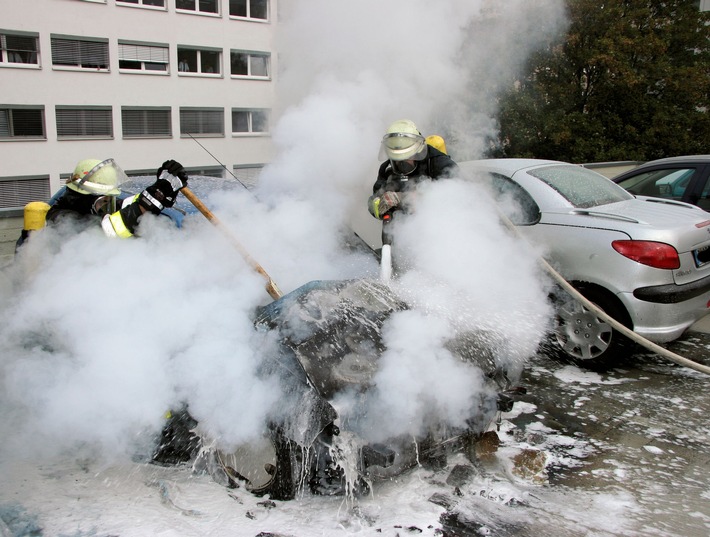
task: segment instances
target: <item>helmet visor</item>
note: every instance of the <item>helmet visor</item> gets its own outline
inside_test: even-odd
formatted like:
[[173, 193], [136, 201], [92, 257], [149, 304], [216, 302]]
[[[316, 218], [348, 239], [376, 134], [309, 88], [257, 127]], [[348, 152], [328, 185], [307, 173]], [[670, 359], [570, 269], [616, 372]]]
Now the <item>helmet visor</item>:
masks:
[[388, 133], [383, 137], [379, 156], [380, 160], [388, 159], [392, 161], [411, 160], [423, 160], [426, 156], [426, 142], [423, 136], [417, 134], [405, 133]]
[[119, 186], [128, 179], [127, 175], [114, 160], [110, 158], [100, 162], [87, 172], [80, 176], [72, 176], [69, 182], [78, 190], [98, 195], [116, 195], [120, 194], [120, 190]]

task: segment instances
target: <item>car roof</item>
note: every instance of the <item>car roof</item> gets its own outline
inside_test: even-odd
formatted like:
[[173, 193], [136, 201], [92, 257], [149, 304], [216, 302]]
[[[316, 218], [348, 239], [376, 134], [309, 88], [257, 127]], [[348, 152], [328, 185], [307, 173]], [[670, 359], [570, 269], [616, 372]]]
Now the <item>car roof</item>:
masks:
[[558, 165], [575, 165], [566, 162], [542, 159], [506, 158], [495, 158], [493, 159], [483, 159], [458, 162], [458, 165], [464, 169], [481, 169], [497, 171], [511, 176], [518, 171], [551, 164]]
[[684, 156], [667, 157], [646, 162], [633, 169], [636, 170], [640, 168], [662, 164], [672, 164], [679, 163], [677, 164], [698, 163], [710, 163], [710, 155], [686, 155]]

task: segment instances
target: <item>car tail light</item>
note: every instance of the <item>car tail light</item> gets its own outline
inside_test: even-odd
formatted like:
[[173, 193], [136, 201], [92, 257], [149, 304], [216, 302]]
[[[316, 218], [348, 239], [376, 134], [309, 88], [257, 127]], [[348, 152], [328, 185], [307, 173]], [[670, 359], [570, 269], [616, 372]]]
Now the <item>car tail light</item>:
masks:
[[612, 242], [612, 247], [620, 254], [639, 263], [661, 269], [676, 269], [680, 267], [680, 260], [677, 250], [672, 246], [664, 243], [651, 241], [617, 240]]

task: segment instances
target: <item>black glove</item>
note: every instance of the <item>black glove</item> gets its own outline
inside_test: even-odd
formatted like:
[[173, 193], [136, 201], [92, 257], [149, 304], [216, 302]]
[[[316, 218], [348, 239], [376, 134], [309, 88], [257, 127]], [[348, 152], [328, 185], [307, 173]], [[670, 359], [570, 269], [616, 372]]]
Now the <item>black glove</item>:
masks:
[[181, 164], [173, 160], [168, 160], [157, 170], [156, 175], [158, 178], [154, 184], [148, 187], [139, 195], [138, 202], [141, 206], [155, 214], [159, 214], [164, 208], [168, 208], [174, 205], [179, 190], [187, 186], [188, 176]]
[[156, 172], [156, 178], [160, 179], [163, 171], [167, 171], [171, 175], [178, 177], [186, 184], [188, 177], [182, 165], [178, 162], [174, 160], [166, 160]]

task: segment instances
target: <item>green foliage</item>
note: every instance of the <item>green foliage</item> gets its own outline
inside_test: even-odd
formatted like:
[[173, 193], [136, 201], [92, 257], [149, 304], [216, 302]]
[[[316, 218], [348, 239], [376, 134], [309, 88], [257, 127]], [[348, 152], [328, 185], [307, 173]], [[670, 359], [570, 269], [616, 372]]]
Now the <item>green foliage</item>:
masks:
[[697, 1], [620, 0], [615, 2], [592, 0], [567, 0], [569, 28], [562, 41], [552, 43], [529, 58], [524, 76], [500, 96], [500, 138], [490, 156], [548, 158], [573, 162], [597, 162], [623, 160], [645, 160], [687, 154], [707, 154], [710, 133], [710, 12], [699, 12]]

